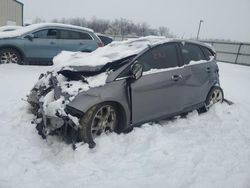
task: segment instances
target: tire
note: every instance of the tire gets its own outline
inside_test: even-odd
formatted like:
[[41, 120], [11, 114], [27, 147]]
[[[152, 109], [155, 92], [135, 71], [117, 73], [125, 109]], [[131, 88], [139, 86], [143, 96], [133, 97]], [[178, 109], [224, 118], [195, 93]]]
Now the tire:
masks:
[[94, 140], [95, 138], [103, 133], [116, 131], [118, 127], [119, 119], [118, 106], [113, 103], [109, 102], [105, 102], [94, 106], [90, 108], [80, 120], [80, 128], [79, 132], [80, 140], [85, 142], [89, 144], [89, 148], [94, 148], [96, 144], [95, 144]]
[[18, 51], [11, 48], [4, 48], [6, 49], [1, 49], [0, 52], [0, 64], [12, 64], [10, 63], [18, 64], [22, 64], [22, 59], [20, 53]]
[[215, 104], [220, 102], [221, 103], [223, 102], [224, 98], [224, 93], [221, 87], [217, 86], [213, 86], [209, 92], [206, 99], [205, 104], [202, 108], [198, 109], [198, 112], [201, 113], [207, 112], [209, 109], [210, 108]]

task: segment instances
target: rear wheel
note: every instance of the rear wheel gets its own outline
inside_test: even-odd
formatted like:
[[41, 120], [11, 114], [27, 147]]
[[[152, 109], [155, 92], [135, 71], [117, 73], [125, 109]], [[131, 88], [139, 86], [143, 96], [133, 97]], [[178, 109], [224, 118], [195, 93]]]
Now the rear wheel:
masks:
[[21, 56], [19, 52], [15, 50], [10, 48], [8, 48], [0, 50], [0, 64], [9, 64], [13, 63], [16, 64], [21, 64], [22, 60], [21, 61]]
[[96, 105], [89, 109], [86, 113], [80, 120], [80, 126], [81, 124], [80, 133], [80, 139], [89, 144], [90, 149], [91, 148], [95, 147], [95, 144], [94, 139], [99, 136], [103, 133], [112, 132], [116, 130], [118, 126], [118, 109], [116, 105], [112, 103], [106, 102], [108, 103], [104, 103]]
[[202, 108], [198, 109], [198, 112], [203, 113], [203, 112], [207, 112], [211, 106], [212, 106], [217, 103], [222, 103], [224, 98], [224, 94], [222, 88], [218, 86], [213, 86], [209, 93], [208, 94], [206, 99], [205, 104]]

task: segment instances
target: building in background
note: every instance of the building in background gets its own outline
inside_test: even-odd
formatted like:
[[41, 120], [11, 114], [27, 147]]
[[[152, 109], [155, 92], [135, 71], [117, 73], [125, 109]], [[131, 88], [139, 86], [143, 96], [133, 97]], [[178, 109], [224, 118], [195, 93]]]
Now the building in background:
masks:
[[0, 26], [7, 25], [18, 25], [22, 26], [23, 24], [23, 3], [20, 2], [16, 0], [0, 0]]

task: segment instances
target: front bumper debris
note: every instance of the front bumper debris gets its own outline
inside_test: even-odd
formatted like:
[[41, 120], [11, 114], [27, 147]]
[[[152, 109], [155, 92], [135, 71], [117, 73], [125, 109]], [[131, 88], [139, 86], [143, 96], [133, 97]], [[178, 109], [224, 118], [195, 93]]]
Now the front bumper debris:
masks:
[[46, 75], [47, 84], [40, 85], [33, 88], [31, 92], [28, 96], [27, 100], [31, 105], [31, 111], [36, 117], [33, 122], [37, 125], [36, 127], [40, 135], [45, 139], [48, 135], [61, 134], [64, 136], [67, 136], [66, 133], [68, 134], [70, 128], [76, 132], [79, 128], [75, 121], [73, 121], [71, 117], [76, 117], [76, 110], [69, 108], [68, 107], [66, 111], [66, 103], [64, 104], [65, 108], [60, 109], [55, 111], [55, 113], [48, 114], [48, 110], [50, 107], [46, 105], [44, 101], [45, 97], [53, 93], [53, 94], [48, 104], [59, 101], [59, 103], [62, 99], [68, 100], [70, 96], [66, 93], [63, 93], [61, 89], [58, 84], [57, 78], [51, 73]]

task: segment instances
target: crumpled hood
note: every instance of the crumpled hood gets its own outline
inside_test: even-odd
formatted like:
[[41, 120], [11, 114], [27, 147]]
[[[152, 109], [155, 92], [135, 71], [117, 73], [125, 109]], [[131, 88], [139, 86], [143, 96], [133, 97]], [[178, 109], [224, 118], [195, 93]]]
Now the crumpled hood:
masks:
[[85, 66], [66, 66], [68, 67], [64, 67], [60, 70], [56, 72], [59, 74], [61, 74], [67, 77], [71, 75], [72, 74], [81, 74], [83, 76], [92, 76], [102, 73], [100, 72], [105, 72], [105, 70], [103, 70], [103, 66], [97, 66], [93, 67]]
[[104, 47], [101, 47], [90, 53], [74, 52], [62, 51], [61, 53], [54, 57], [53, 61], [54, 65], [54, 67], [73, 66], [85, 66], [92, 67], [103, 66], [109, 63], [109, 62], [113, 62], [123, 58], [137, 54], [148, 48], [153, 45], [166, 42], [170, 40], [164, 37], [154, 36], [149, 36], [147, 37], [143, 37], [135, 39], [131, 39], [124, 41], [115, 41]]
[[137, 54], [120, 59], [119, 59], [113, 62], [110, 62], [104, 65], [92, 66], [67, 66], [62, 68], [56, 73], [61, 74], [68, 78], [70, 78], [74, 80], [80, 80], [82, 76], [86, 77], [93, 76], [97, 75], [101, 73], [110, 71], [114, 71], [125, 64], [130, 62], [130, 60], [134, 58], [136, 55]]

